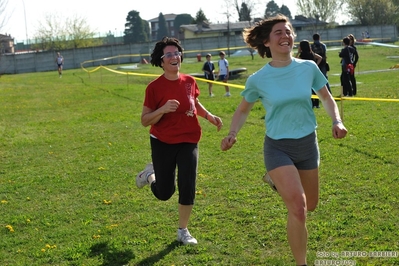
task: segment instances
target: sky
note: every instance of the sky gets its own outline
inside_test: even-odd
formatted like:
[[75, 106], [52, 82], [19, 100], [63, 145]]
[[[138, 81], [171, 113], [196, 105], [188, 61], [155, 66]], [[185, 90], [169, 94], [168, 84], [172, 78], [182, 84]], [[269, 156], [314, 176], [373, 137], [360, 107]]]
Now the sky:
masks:
[[[5, 13], [8, 20], [0, 29], [0, 33], [10, 35], [14, 38], [15, 43], [22, 42], [34, 36], [41, 22], [43, 23], [46, 16], [53, 15], [60, 18], [61, 22], [68, 18], [78, 17], [84, 18], [93, 31], [99, 35], [104, 36], [109, 32], [119, 36], [123, 36], [124, 26], [128, 13], [133, 10], [137, 11], [142, 19], [147, 20], [159, 17], [159, 13], [166, 14], [179, 14], [186, 13], [194, 17], [201, 8], [204, 13], [211, 23], [226, 22], [227, 16], [226, 1], [231, 2], [234, 0], [173, 0], [169, 1], [159, 0], [74, 0], [59, 1], [49, 0], [8, 0], [8, 4]], [[253, 0], [250, 2], [255, 3], [254, 11], [254, 17], [263, 17], [266, 5], [271, 0]], [[284, 4], [290, 9], [292, 17], [296, 15], [296, 0], [274, 0], [279, 7]], [[235, 7], [230, 7], [230, 13], [235, 15], [230, 18], [230, 21], [237, 21]]]

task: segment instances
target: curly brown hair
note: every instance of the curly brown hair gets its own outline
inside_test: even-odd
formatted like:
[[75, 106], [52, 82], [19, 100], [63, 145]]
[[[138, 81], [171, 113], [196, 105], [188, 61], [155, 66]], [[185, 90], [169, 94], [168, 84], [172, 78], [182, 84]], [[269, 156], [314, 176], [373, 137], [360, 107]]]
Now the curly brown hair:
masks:
[[268, 18], [256, 23], [255, 25], [249, 28], [244, 29], [243, 33], [243, 37], [248, 46], [252, 48], [257, 50], [259, 54], [262, 58], [271, 58], [272, 56], [271, 52], [269, 47], [265, 47], [264, 43], [269, 40], [271, 31], [274, 25], [281, 22], [288, 23], [294, 36], [295, 34], [293, 27], [288, 17], [281, 14], [276, 15], [276, 16]]
[[164, 55], [163, 49], [167, 46], [175, 46], [179, 49], [177, 50], [182, 53], [181, 58], [181, 62], [183, 62], [183, 49], [181, 45], [179, 40], [175, 38], [165, 37], [163, 37], [163, 39], [155, 44], [155, 46], [151, 55], [151, 63], [153, 66], [157, 66], [162, 68], [162, 60], [164, 59], [160, 58]]

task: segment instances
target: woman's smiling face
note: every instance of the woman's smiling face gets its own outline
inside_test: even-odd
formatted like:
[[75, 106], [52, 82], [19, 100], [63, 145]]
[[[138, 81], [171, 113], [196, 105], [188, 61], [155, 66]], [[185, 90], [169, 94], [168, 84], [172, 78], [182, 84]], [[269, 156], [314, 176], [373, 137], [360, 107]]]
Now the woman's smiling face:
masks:
[[295, 37], [291, 27], [289, 23], [282, 22], [274, 25], [271, 32], [270, 31], [269, 39], [266, 43], [265, 41], [265, 46], [270, 48], [272, 55], [283, 54], [291, 53], [294, 43], [294, 37]]
[[163, 49], [164, 55], [162, 59], [162, 68], [163, 68], [165, 72], [178, 72], [180, 68], [181, 62], [181, 56], [179, 55], [179, 51], [177, 47], [173, 45], [168, 45]]

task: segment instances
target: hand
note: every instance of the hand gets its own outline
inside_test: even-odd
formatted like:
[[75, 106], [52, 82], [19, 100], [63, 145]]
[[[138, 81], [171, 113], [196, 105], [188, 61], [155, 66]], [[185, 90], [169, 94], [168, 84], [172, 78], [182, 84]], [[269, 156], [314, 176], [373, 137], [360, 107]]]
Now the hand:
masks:
[[235, 136], [231, 134], [232, 135], [229, 135], [222, 140], [221, 145], [221, 149], [222, 151], [226, 151], [230, 149], [236, 142], [237, 141], [236, 136]]
[[342, 122], [340, 123], [336, 123], [338, 124], [333, 125], [332, 130], [332, 134], [335, 139], [340, 139], [345, 137], [347, 133], [347, 129], [345, 127]]
[[217, 126], [217, 131], [220, 131], [221, 127], [222, 129], [223, 123], [220, 117], [215, 116], [209, 113], [207, 117], [208, 121], [214, 125]]
[[169, 100], [164, 104], [162, 108], [163, 108], [163, 112], [166, 113], [175, 112], [179, 106], [180, 105], [179, 101], [178, 101], [174, 99], [173, 100]]

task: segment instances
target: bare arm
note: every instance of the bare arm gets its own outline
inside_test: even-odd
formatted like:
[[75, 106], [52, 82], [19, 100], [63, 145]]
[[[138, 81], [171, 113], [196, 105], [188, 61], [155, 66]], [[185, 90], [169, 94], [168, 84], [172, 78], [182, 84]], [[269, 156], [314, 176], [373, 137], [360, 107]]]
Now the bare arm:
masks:
[[221, 149], [222, 151], [226, 151], [232, 147], [235, 143], [237, 134], [244, 124], [254, 104], [255, 103], [250, 103], [248, 102], [243, 98], [240, 104], [237, 108], [233, 116], [232, 121], [230, 127], [230, 131], [228, 135], [222, 141], [221, 145]]
[[332, 123], [332, 134], [334, 138], [343, 138], [347, 135], [347, 130], [344, 125], [342, 121], [340, 116], [338, 107], [335, 101], [332, 96], [329, 92], [326, 86], [324, 86], [321, 90], [317, 91], [316, 92], [329, 116], [331, 117]]
[[212, 114], [208, 111], [206, 109], [199, 101], [200, 100], [196, 99], [196, 103], [197, 115], [203, 117], [211, 123], [217, 127], [217, 132], [218, 130], [219, 132], [223, 125], [221, 118]]
[[323, 56], [318, 55], [320, 54], [314, 53], [314, 58], [316, 59], [316, 63], [318, 66], [321, 62], [323, 58], [321, 57]]
[[164, 114], [176, 111], [180, 104], [178, 101], [173, 99], [174, 100], [169, 100], [161, 107], [155, 110], [153, 110], [145, 106], [143, 106], [143, 108], [141, 118], [141, 122], [144, 127], [155, 124], [161, 119]]

